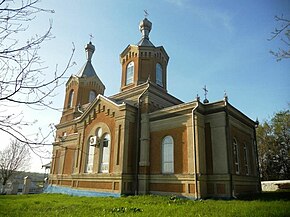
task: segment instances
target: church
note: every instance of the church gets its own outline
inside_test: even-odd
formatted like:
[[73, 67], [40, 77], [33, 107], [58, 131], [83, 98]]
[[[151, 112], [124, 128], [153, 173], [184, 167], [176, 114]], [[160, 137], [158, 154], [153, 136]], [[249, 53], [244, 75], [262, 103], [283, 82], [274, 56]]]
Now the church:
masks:
[[79, 72], [69, 78], [66, 84], [66, 90], [62, 115], [59, 123], [56, 127], [56, 137], [53, 147], [52, 164], [47, 192], [56, 192], [82, 195], [111, 196], [152, 194], [181, 196], [195, 199], [208, 198], [232, 198], [240, 194], [247, 194], [260, 192], [260, 185], [255, 128], [258, 124], [249, 118], [229, 103], [226, 95], [220, 101], [210, 102], [206, 99], [201, 102], [198, 96], [193, 102], [183, 102], [167, 92], [167, 67], [169, 56], [163, 46], [156, 46], [149, 40], [149, 34], [152, 28], [152, 23], [145, 17], [138, 25], [143, 37], [137, 44], [130, 44], [120, 53], [121, 75], [121, 83], [120, 92], [110, 96], [105, 95], [105, 86], [94, 70], [92, 63], [92, 58], [95, 48], [90, 41], [85, 48], [87, 58], [86, 62]]

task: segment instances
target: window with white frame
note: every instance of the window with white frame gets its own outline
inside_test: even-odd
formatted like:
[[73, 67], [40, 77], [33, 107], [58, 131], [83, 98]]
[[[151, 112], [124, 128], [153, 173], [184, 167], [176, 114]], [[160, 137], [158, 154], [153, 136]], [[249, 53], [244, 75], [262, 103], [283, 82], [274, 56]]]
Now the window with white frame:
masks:
[[237, 140], [234, 138], [233, 141], [233, 150], [234, 158], [235, 170], [236, 174], [239, 174], [239, 152]]
[[163, 87], [163, 77], [162, 68], [161, 64], [157, 63], [156, 66], [156, 84], [158, 84], [158, 85]]
[[90, 103], [96, 98], [96, 94], [95, 91], [91, 90], [89, 93], [89, 103]]
[[68, 107], [69, 108], [71, 108], [73, 104], [74, 92], [74, 90], [71, 90], [69, 94]]
[[163, 139], [162, 144], [162, 173], [174, 173], [174, 142], [172, 137], [171, 136], [167, 136]]
[[245, 143], [243, 147], [244, 154], [244, 158], [245, 168], [245, 172], [247, 176], [249, 174], [249, 170], [248, 155], [248, 151], [247, 146]]
[[100, 172], [104, 173], [108, 173], [109, 172], [109, 168], [110, 152], [110, 139], [111, 141], [110, 135], [106, 133], [103, 138], [101, 147], [100, 147], [102, 150], [101, 159], [100, 168]]
[[100, 127], [98, 127], [95, 132], [95, 134], [99, 140], [102, 136], [102, 128]]
[[95, 147], [94, 145], [90, 145], [90, 140], [89, 138], [88, 144], [87, 159], [86, 167], [85, 168], [85, 172], [88, 173], [92, 173], [93, 169], [94, 158], [95, 154]]
[[134, 71], [134, 62], [132, 61], [127, 65], [126, 74], [126, 85], [133, 83]]

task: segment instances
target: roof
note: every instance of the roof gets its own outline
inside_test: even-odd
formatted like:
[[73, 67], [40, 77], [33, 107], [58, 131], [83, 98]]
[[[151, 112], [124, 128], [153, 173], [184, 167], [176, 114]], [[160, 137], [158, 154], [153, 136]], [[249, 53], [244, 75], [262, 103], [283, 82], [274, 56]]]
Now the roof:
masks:
[[153, 43], [152, 43], [149, 39], [143, 38], [136, 44], [139, 46], [143, 46], [154, 47]]
[[84, 65], [80, 70], [77, 75], [79, 77], [90, 77], [97, 76], [97, 75], [90, 61], [87, 61]]

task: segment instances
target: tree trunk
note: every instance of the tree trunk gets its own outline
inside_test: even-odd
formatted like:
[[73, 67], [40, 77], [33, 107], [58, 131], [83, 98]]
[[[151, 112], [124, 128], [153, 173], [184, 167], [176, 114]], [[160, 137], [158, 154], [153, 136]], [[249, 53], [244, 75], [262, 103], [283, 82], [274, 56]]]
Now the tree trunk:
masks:
[[5, 190], [7, 182], [7, 179], [4, 178], [2, 184], [0, 191], [1, 196], [2, 195], [6, 194]]

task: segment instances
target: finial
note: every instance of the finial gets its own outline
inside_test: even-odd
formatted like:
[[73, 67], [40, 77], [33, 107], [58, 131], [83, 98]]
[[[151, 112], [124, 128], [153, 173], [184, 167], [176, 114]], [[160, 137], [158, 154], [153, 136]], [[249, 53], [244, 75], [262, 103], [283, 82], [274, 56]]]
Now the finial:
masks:
[[208, 91], [206, 87], [206, 84], [203, 89], [204, 90], [204, 94], [205, 98], [203, 102], [204, 103], [209, 103], [209, 99], [208, 101], [207, 96]]
[[90, 63], [93, 54], [95, 50], [95, 46], [93, 45], [91, 41], [86, 45], [85, 50], [87, 54], [87, 61], [89, 61]]
[[197, 99], [195, 100], [200, 101], [200, 97], [197, 93], [196, 98]]
[[[142, 34], [142, 38], [144, 39], [148, 39], [149, 41], [149, 34], [151, 30], [152, 26], [152, 23], [146, 18], [144, 19], [142, 20], [139, 25], [139, 30], [140, 30]], [[146, 13], [145, 16], [146, 17]]]
[[255, 123], [255, 127], [256, 129], [259, 125], [259, 121], [257, 116]]
[[151, 78], [150, 74], [149, 73], [147, 80], [147, 82], [150, 82]]
[[225, 89], [224, 92], [224, 100], [227, 101], [228, 101], [228, 97]]

